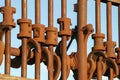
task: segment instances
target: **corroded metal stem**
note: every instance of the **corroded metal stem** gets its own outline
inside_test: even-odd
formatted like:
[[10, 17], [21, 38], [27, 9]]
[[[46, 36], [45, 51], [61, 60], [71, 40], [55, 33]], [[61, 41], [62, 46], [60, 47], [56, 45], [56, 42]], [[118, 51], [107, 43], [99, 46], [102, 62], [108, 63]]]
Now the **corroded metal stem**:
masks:
[[87, 80], [87, 68], [85, 68], [87, 65], [87, 55], [84, 43], [84, 35], [82, 30], [81, 30], [85, 25], [86, 27], [87, 15], [87, 0], [78, 0], [78, 24], [77, 22], [78, 28], [78, 37], [77, 52], [77, 58], [79, 63], [78, 64], [78, 80]]

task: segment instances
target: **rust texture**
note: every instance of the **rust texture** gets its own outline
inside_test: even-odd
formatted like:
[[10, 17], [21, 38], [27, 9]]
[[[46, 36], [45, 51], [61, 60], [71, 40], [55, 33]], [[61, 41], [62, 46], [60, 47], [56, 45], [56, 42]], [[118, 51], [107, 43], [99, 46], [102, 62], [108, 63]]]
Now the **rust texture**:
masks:
[[[14, 13], [16, 13], [16, 9], [11, 5], [11, 0], [5, 0], [5, 3], [3, 7], [0, 7], [0, 11], [3, 15], [3, 19], [0, 23], [0, 66], [3, 62], [3, 58], [5, 61], [4, 66], [5, 67], [4, 74], [0, 75], [0, 79], [18, 79], [29, 80], [29, 77], [27, 77], [27, 65], [34, 65], [35, 63], [34, 72], [34, 80], [40, 80], [42, 72], [41, 71], [41, 63], [44, 63], [46, 67], [47, 65], [48, 76], [48, 80], [68, 80], [69, 75], [70, 73], [70, 69], [73, 73], [73, 76], [74, 80], [89, 80], [93, 79], [102, 80], [102, 76], [106, 76], [110, 80], [114, 80], [114, 78], [116, 78], [120, 79], [120, 1], [118, 0], [94, 0], [95, 2], [95, 28], [94, 30], [92, 24], [87, 24], [87, 0], [77, 0], [77, 2], [74, 6], [74, 11], [77, 15], [76, 26], [72, 29], [70, 28], [72, 23], [72, 21], [67, 14], [67, 4], [67, 0], [61, 0], [61, 17], [57, 19], [58, 27], [54, 27], [54, 6], [54, 0], [48, 0], [48, 4], [47, 2], [48, 8], [48, 24], [46, 28], [45, 24], [40, 23], [42, 22], [41, 15], [41, 8], [42, 1], [40, 0], [33, 0], [35, 1], [35, 5], [34, 7], [35, 13], [34, 17], [35, 21], [32, 25], [32, 19], [29, 19], [28, 12], [28, 0], [21, 0], [21, 18], [17, 20], [17, 25], [19, 25], [19, 32], [16, 38], [21, 40], [21, 45], [17, 48], [11, 46], [11, 33], [12, 29], [16, 27], [16, 23], [14, 21]], [[118, 7], [118, 43], [112, 40], [113, 36], [112, 35], [112, 10], [112, 6], [114, 6]], [[105, 36], [102, 32], [101, 27], [101, 3], [105, 3], [106, 5], [106, 20], [107, 24], [106, 28], [106, 41], [104, 41]], [[10, 72], [11, 67], [14, 68], [20, 68], [21, 66], [21, 77], [15, 77], [11, 76], [11, 70]], [[92, 35], [89, 34], [92, 34], [93, 44], [94, 44], [92, 48], [90, 53], [87, 52], [88, 46], [87, 48], [88, 37]], [[72, 43], [75, 38], [77, 45], [73, 47], [77, 48], [77, 52], [72, 52], [68, 54], [68, 50]], [[118, 44], [118, 48], [115, 48], [116, 44]], [[2, 40], [5, 35], [5, 41]], [[13, 56], [16, 58], [11, 58], [11, 56]], [[94, 35], [92, 33], [95, 31]], [[57, 39], [60, 38], [60, 40]], [[3, 56], [5, 56], [5, 60], [4, 57]]]

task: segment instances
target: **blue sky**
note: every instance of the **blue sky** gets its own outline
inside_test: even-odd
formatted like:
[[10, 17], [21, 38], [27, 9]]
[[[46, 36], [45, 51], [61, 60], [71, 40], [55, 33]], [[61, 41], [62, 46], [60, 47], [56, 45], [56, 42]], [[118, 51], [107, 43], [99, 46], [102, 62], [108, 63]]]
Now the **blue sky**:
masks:
[[[74, 4], [77, 3], [77, 0], [67, 0], [67, 17], [70, 18], [71, 18], [72, 26], [71, 24], [71, 29], [75, 27], [77, 23], [76, 18], [77, 20], [76, 13], [77, 12], [73, 12], [74, 8]], [[117, 20], [118, 22], [117, 16], [118, 18], [118, 10], [117, 12], [118, 8], [115, 6], [113, 6], [112, 9], [113, 9], [112, 14], [113, 12], [112, 16], [113, 22], [112, 20], [113, 32], [113, 41], [117, 41], [116, 42], [118, 45], [118, 24]], [[88, 0], [88, 8], [87, 12], [88, 10], [87, 22], [88, 24], [92, 24], [95, 30], [95, 1], [93, 0]], [[47, 4], [48, 0], [41, 0], [41, 23], [45, 25], [47, 28], [48, 24], [48, 21], [47, 16], [48, 18], [47, 10], [48, 12], [47, 7], [48, 7]], [[61, 0], [54, 0], [54, 26], [59, 28], [59, 25], [57, 23], [57, 19], [61, 17]], [[102, 30], [101, 30], [105, 35], [106, 37], [106, 7], [105, 9], [106, 5], [107, 4], [101, 3], [101, 24]], [[17, 35], [19, 32], [19, 27], [20, 26], [16, 25], [16, 28], [12, 29], [12, 38], [11, 43], [12, 47], [16, 47], [18, 48], [21, 44], [21, 42], [18, 38], [17, 40]], [[21, 17], [21, 0], [11, 0], [12, 2], [12, 6], [16, 8], [16, 14], [14, 14], [14, 20], [16, 23], [17, 19], [20, 19]], [[34, 0], [28, 0], [28, 18], [31, 19], [32, 19], [32, 24], [34, 24], [34, 14], [35, 16], [34, 9]], [[41, 64], [42, 68], [41, 66], [41, 80], [47, 80], [47, 69], [45, 65]], [[34, 76], [34, 65], [30, 66], [28, 66], [28, 76], [29, 78], [33, 78]], [[20, 67], [19, 69], [15, 69], [11, 68], [11, 75], [18, 76], [22, 75], [21, 74]], [[87, 49], [88, 51], [88, 55], [91, 51], [92, 46], [93, 48], [93, 41], [90, 36], [88, 40], [88, 45]], [[73, 41], [72, 45], [69, 50], [68, 53], [69, 55], [72, 52], [76, 52], [76, 47], [77, 49], [76, 43], [77, 42]], [[2, 66], [0, 68], [0, 73], [4, 73], [4, 64], [2, 64]], [[3, 6], [4, 6], [4, 1], [6, 0], [0, 0], [0, 7]], [[68, 80], [73, 80], [72, 76], [72, 72], [71, 72], [69, 77]], [[0, 23], [2, 20], [2, 14], [0, 14]], [[104, 80], [107, 79], [103, 77]], [[103, 40], [106, 41], [106, 38]], [[119, 45], [115, 46], [117, 47]]]

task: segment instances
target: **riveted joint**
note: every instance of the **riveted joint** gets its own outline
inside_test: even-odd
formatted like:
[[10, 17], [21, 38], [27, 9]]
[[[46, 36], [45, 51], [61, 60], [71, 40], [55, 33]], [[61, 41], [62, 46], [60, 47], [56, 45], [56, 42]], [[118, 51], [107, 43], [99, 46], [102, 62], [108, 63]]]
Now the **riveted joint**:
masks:
[[43, 43], [45, 43], [45, 39], [44, 35], [45, 31], [45, 26], [41, 24], [34, 24], [33, 26], [32, 24], [33, 35], [34, 39], [38, 42]]
[[71, 36], [71, 29], [70, 31], [71, 19], [69, 18], [60, 18], [59, 20], [58, 18], [58, 22], [60, 25], [60, 29], [59, 36]]
[[104, 43], [104, 44], [106, 48], [106, 53], [108, 58], [112, 58], [115, 59], [116, 57], [114, 50], [114, 48], [116, 45], [116, 43], [112, 41], [108, 41]]
[[20, 34], [19, 32], [18, 37], [19, 39], [24, 38], [30, 38], [32, 35], [32, 31], [31, 20], [27, 19], [19, 19], [17, 22], [19, 26], [20, 24]]
[[47, 45], [51, 45], [55, 46], [58, 45], [58, 32], [57, 28], [52, 27], [48, 27], [47, 29], [46, 27], [46, 39], [45, 44]]
[[101, 33], [95, 33], [97, 34], [93, 34], [92, 37], [93, 38], [95, 43], [94, 42], [94, 47], [91, 49], [98, 51], [104, 51], [105, 50], [105, 46], [104, 45], [103, 40], [105, 37], [105, 35]]
[[16, 24], [15, 23], [13, 17], [13, 15], [16, 11], [17, 10], [13, 7], [5, 6], [7, 7], [2, 7], [1, 6], [0, 11], [3, 15], [3, 22], [0, 22], [0, 24], [2, 27], [2, 29], [9, 29], [14, 28]]

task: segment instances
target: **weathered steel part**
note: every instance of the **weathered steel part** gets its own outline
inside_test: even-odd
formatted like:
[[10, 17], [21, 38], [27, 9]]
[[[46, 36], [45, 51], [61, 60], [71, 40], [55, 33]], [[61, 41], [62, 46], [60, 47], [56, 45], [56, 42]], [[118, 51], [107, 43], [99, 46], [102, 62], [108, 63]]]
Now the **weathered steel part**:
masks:
[[[85, 44], [87, 44], [87, 41], [89, 36], [94, 30], [92, 24], [90, 24], [86, 25], [86, 26], [82, 28], [84, 35]], [[86, 46], [86, 48], [87, 48], [87, 47]]]
[[57, 28], [53, 27], [49, 27], [47, 28], [46, 29], [46, 39], [45, 43], [46, 45], [50, 45], [57, 46], [58, 44], [58, 32]]
[[[119, 75], [119, 71], [118, 66], [116, 62], [109, 58], [106, 58], [105, 63], [106, 61], [107, 70], [105, 74], [103, 75], [108, 76], [113, 75], [113, 77], [115, 77]], [[113, 74], [110, 73], [110, 69], [113, 69], [113, 73], [112, 71]]]
[[[1, 51], [0, 56], [0, 66], [2, 64], [4, 51], [5, 48], [3, 40], [4, 30], [3, 32], [0, 28], [0, 53]], [[1, 27], [1, 26], [0, 25], [0, 27]]]
[[78, 67], [78, 80], [87, 80], [87, 68], [85, 68], [87, 65], [87, 55], [86, 51], [88, 50], [85, 49], [84, 38], [84, 34], [82, 30], [81, 30], [85, 25], [86, 27], [87, 22], [86, 24], [87, 18], [87, 0], [78, 0], [78, 15], [77, 13], [78, 17], [77, 15], [78, 19], [78, 24], [77, 22], [78, 30], [78, 37], [77, 35], [78, 39], [78, 44], [80, 45], [77, 45], [77, 53], [78, 63], [79, 61], [78, 65], [79, 69]]
[[28, 38], [30, 38], [32, 34], [31, 20], [27, 19], [27, 0], [22, 0], [21, 6], [22, 4], [21, 9], [22, 7], [22, 18], [18, 20], [18, 25], [20, 25], [20, 33], [18, 34], [18, 38], [22, 40], [22, 49], [21, 52], [22, 54], [21, 57], [22, 55], [21, 60], [21, 76], [23, 77], [27, 77], [27, 60], [28, 54], [27, 50], [28, 52], [27, 48], [27, 44]]
[[70, 28], [71, 22], [70, 18], [63, 17], [58, 19], [58, 23], [60, 24], [60, 29], [59, 36], [70, 36], [71, 35], [71, 31]]
[[20, 39], [25, 38], [30, 38], [32, 35], [32, 31], [31, 20], [22, 18], [23, 19], [19, 19], [17, 22], [19, 26], [20, 24], [20, 32], [17, 37]]
[[11, 41], [11, 30], [7, 30], [6, 32], [5, 30], [5, 74], [10, 74], [10, 64], [11, 66], [10, 61], [10, 55]]
[[54, 80], [57, 80], [61, 71], [61, 61], [59, 57], [59, 56], [56, 55], [56, 53], [54, 53]]
[[97, 80], [102, 80], [102, 57], [99, 57], [97, 63], [96, 62], [97, 70]]
[[[2, 26], [0, 28], [4, 30], [5, 29], [9, 29], [14, 28], [16, 24], [15, 23], [13, 18], [13, 14], [17, 11], [16, 10], [15, 8], [8, 5], [8, 6], [1, 7], [0, 10], [0, 11], [3, 15], [3, 22], [0, 22], [0, 26]], [[7, 2], [6, 1], [6, 3], [7, 3]]]
[[100, 12], [100, 8], [101, 10], [100, 4], [100, 0], [96, 0], [95, 5], [96, 5], [95, 9], [96, 7], [95, 11], [96, 9], [96, 14], [95, 12], [96, 16], [96, 33], [92, 35], [92, 37], [94, 40], [94, 47], [92, 48], [94, 52], [94, 50], [95, 50], [99, 51], [97, 50], [104, 51], [105, 50], [104, 43], [103, 45], [103, 40], [105, 37], [105, 35], [101, 33], [101, 26], [100, 15], [101, 17]]
[[2, 30], [5, 32], [5, 74], [11, 75], [10, 74], [10, 64], [11, 66], [10, 61], [10, 55], [11, 41], [11, 29], [15, 27], [15, 23], [13, 19], [13, 15], [15, 12], [16, 11], [15, 8], [11, 7], [11, 1], [9, 0], [5, 0], [5, 6], [1, 8], [0, 7], [0, 12], [4, 13], [3, 14], [3, 22], [0, 23], [1, 29]]
[[34, 39], [40, 43], [45, 43], [45, 35], [44, 37], [45, 30], [45, 26], [41, 24], [36, 24], [32, 25], [32, 26]]
[[101, 51], [95, 51], [91, 52], [88, 56], [88, 62], [90, 67], [88, 67], [88, 80], [90, 80], [92, 78], [96, 77], [97, 75], [96, 76], [97, 71], [96, 73], [97, 67], [98, 65], [95, 63], [100, 62], [98, 61], [100, 57], [102, 57], [102, 61], [100, 61], [102, 67], [101, 75], [102, 74], [103, 75], [106, 71], [106, 67], [105, 63], [106, 55]]
[[107, 42], [105, 42], [106, 49], [106, 53], [109, 59], [110, 58], [116, 58], [116, 56], [114, 52], [114, 48], [116, 45], [116, 43], [112, 41], [112, 3], [111, 2], [107, 2]]
[[118, 0], [101, 0], [101, 2], [107, 3], [108, 2], [112, 2], [113, 5], [118, 6], [120, 3], [120, 1]]

